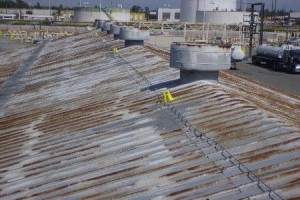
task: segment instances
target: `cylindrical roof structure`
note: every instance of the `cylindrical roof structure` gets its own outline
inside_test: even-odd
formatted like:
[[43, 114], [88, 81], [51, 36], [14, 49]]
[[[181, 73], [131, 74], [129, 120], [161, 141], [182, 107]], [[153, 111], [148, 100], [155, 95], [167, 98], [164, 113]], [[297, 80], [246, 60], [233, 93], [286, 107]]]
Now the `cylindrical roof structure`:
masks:
[[175, 68], [182, 70], [207, 71], [212, 71], [229, 70], [231, 65], [231, 46], [223, 46], [204, 44], [192, 43], [186, 42], [181, 43], [171, 43], [170, 62], [170, 67]]

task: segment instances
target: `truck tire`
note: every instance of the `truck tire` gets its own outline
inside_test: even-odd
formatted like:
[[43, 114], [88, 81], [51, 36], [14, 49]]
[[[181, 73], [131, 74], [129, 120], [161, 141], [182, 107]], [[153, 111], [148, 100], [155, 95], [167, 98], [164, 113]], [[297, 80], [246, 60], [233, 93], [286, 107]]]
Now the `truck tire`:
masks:
[[273, 63], [273, 68], [275, 71], [279, 71], [279, 67], [280, 69], [279, 64], [279, 63], [275, 61]]
[[253, 55], [252, 60], [252, 64], [257, 65], [261, 64], [260, 63], [255, 55], [254, 57]]

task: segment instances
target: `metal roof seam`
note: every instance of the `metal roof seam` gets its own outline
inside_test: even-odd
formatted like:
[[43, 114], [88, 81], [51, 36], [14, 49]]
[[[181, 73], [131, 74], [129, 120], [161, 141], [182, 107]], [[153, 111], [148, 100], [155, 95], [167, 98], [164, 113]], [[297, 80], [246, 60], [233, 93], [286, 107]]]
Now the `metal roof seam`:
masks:
[[[237, 158], [229, 152], [214, 140], [207, 136], [201, 131], [195, 127], [192, 127], [192, 125], [179, 111], [172, 102], [168, 103], [164, 102], [161, 106], [167, 106], [171, 111], [179, 120], [183, 126], [189, 130], [194, 130], [194, 135], [198, 138], [200, 137], [201, 140], [214, 147], [216, 151], [220, 151], [217, 149], [220, 148], [221, 154], [224, 158], [225, 162], [226, 160], [230, 162], [232, 166], [239, 166], [238, 169], [243, 173], [245, 173], [244, 170], [240, 170], [242, 165], [246, 170], [247, 175], [249, 179], [250, 180], [254, 183], [257, 183], [257, 186], [262, 192], [271, 192], [281, 199], [284, 199], [263, 181], [253, 172], [248, 168]], [[144, 80], [149, 87], [153, 86], [151, 82], [141, 73], [125, 59], [120, 55], [117, 56], [121, 59], [122, 59], [125, 64], [129, 66], [132, 70]], [[260, 182], [261, 183], [268, 189], [266, 191], [260, 186]], [[156, 89], [154, 88], [155, 93], [157, 93], [158, 97], [160, 99], [160, 95]], [[212, 161], [217, 168], [221, 169], [220, 167], [216, 165], [214, 161]], [[232, 183], [236, 188], [240, 188], [238, 186], [233, 183]], [[255, 179], [250, 178], [250, 174], [255, 178]], [[224, 152], [226, 152], [229, 156], [225, 156]], [[190, 139], [186, 132], [185, 130], [185, 132], [186, 136]], [[237, 162], [238, 163], [233, 163], [232, 159]], [[197, 143], [194, 144], [198, 147]], [[222, 173], [224, 176], [226, 175]], [[231, 177], [227, 177], [225, 178], [229, 178]]]

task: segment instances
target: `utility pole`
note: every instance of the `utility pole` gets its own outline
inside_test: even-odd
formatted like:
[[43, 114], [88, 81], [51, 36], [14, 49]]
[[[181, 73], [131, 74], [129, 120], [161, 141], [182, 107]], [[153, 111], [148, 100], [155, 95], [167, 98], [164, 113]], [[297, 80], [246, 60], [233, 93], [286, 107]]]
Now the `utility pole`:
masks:
[[260, 30], [259, 34], [260, 36], [259, 41], [259, 45], [262, 45], [263, 41], [263, 32], [264, 14], [264, 10], [265, 4], [263, 3], [253, 3], [255, 4], [251, 4], [251, 13], [250, 18], [249, 35], [250, 35], [249, 42], [249, 54], [250, 58], [252, 56], [253, 42], [253, 36], [258, 33], [256, 31], [257, 24], [256, 19], [255, 20], [256, 15], [254, 15], [254, 10], [255, 6], [261, 6], [260, 19]]
[[7, 2], [7, 0], [5, 0], [6, 6], [6, 14], [8, 14], [7, 7], [8, 7]]
[[49, 16], [51, 16], [51, 0], [47, 1], [49, 2]]
[[102, 4], [102, 0], [99, 0], [99, 22], [100, 24], [101, 16]]

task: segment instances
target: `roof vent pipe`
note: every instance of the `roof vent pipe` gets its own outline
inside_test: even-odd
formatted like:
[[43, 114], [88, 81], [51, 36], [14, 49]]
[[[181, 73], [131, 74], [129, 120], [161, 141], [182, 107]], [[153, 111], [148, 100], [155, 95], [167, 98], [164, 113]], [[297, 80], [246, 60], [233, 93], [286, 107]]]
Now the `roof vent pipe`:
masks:
[[114, 23], [110, 22], [105, 22], [104, 24], [103, 31], [106, 31], [108, 35], [109, 33], [110, 35], [110, 31], [111, 25]]
[[117, 25], [113, 24], [111, 24], [110, 30], [110, 34], [114, 34], [114, 40], [120, 39], [120, 31], [121, 27]]
[[231, 66], [231, 46], [206, 44], [192, 43], [185, 42], [183, 43], [171, 43], [170, 61], [170, 65], [172, 68], [176, 68], [180, 70], [180, 83], [189, 83], [195, 81], [201, 80], [218, 81], [218, 72], [222, 70], [229, 70]]
[[104, 27], [105, 21], [104, 20], [100, 20], [98, 24], [98, 28], [101, 29], [102, 32]]
[[125, 47], [133, 46], [135, 45], [139, 45], [143, 46], [145, 40], [149, 40], [150, 38], [150, 33], [147, 31], [142, 31], [136, 28], [134, 28], [122, 27], [120, 30], [120, 36], [122, 40], [125, 40]]
[[97, 29], [101, 28], [100, 27], [99, 23], [101, 22], [97, 19], [96, 18], [93, 26]]

